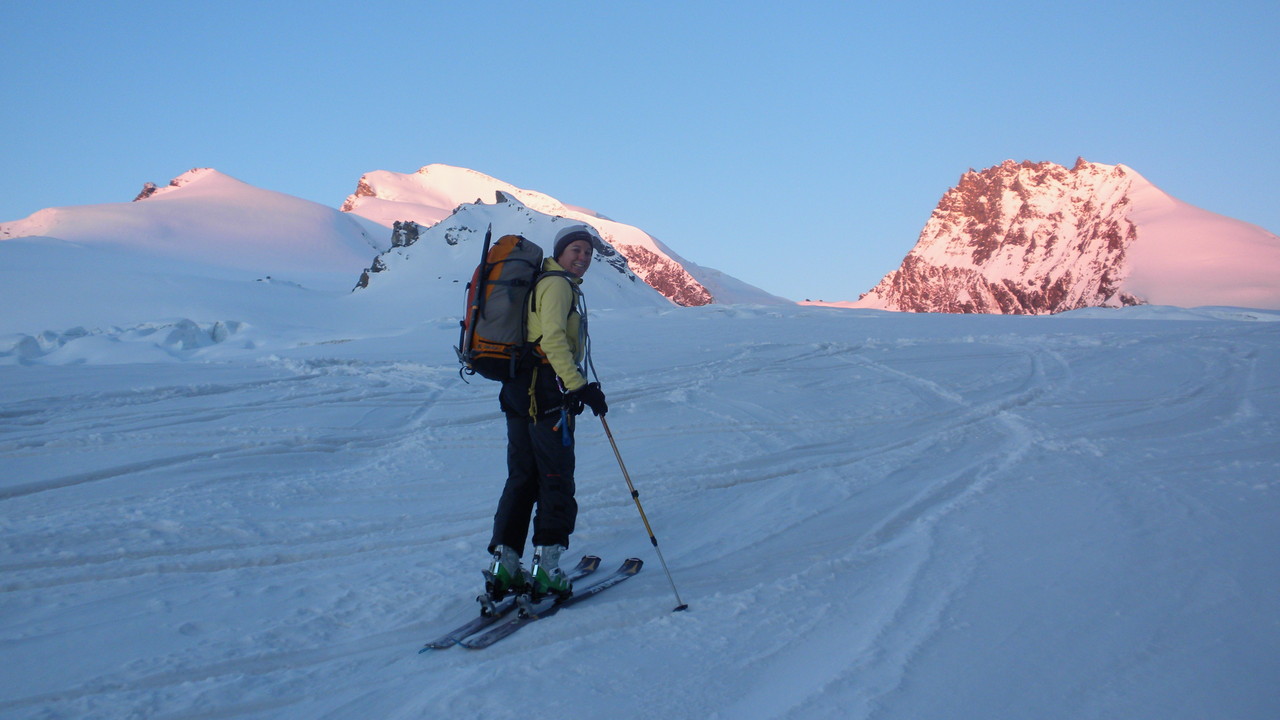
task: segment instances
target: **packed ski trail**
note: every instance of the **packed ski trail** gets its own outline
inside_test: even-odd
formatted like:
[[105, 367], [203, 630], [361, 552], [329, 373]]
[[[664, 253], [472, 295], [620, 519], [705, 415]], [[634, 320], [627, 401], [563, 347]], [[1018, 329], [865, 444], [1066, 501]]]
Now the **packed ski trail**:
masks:
[[[662, 572], [649, 572], [482, 651], [417, 654], [422, 643], [473, 614], [493, 509], [503, 478], [503, 437], [492, 382], [460, 383], [451, 356], [457, 329], [444, 321], [358, 335], [299, 328], [267, 351], [221, 345], [190, 353], [185, 362], [109, 364], [112, 347], [83, 365], [0, 365], [0, 717], [310, 718], [527, 717], [533, 696], [542, 715], [567, 717], [814, 718], [1274, 718], [1280, 711], [1280, 567], [1274, 555], [1280, 544], [1280, 316], [1273, 313], [1136, 308], [1043, 318], [927, 316], [819, 309], [712, 306], [702, 308], [592, 312], [595, 359], [610, 398], [610, 424], [690, 612], [671, 614], [671, 588]], [[599, 423], [586, 414], [578, 430], [579, 527], [569, 554], [655, 558]]]

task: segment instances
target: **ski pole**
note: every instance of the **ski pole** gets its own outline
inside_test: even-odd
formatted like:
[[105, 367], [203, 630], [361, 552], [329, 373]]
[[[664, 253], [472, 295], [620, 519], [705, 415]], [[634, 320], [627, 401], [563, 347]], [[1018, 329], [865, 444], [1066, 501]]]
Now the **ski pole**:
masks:
[[672, 576], [639, 499], [639, 494], [634, 486], [620, 454], [605, 417], [601, 415], [600, 420], [608, 438], [618, 463], [649, 536], [674, 592], [678, 604], [672, 612], [688, 610], [688, 605], [681, 600]]

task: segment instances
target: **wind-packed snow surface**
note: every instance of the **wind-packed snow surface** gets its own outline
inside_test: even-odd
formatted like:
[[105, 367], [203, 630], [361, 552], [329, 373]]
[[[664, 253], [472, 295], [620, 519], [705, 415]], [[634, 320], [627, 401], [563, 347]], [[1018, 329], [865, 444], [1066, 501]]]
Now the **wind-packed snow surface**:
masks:
[[[1280, 524], [1280, 315], [1248, 311], [1151, 308], [1082, 311], [1054, 317], [945, 316], [823, 309], [728, 306], [596, 310], [591, 325], [613, 431], [689, 612], [680, 613], [598, 421], [585, 415], [578, 426], [579, 525], [570, 552], [647, 561], [640, 577], [482, 651], [417, 652], [422, 643], [474, 614], [494, 506], [504, 478], [504, 439], [492, 382], [460, 382], [450, 348], [457, 318], [352, 311], [367, 299], [316, 294], [208, 342], [170, 343], [170, 331], [64, 339], [62, 349], [0, 366], [0, 713], [4, 718], [517, 718], [538, 717], [799, 718], [1275, 718], [1280, 711]], [[225, 292], [223, 324], [236, 320], [235, 292]]]

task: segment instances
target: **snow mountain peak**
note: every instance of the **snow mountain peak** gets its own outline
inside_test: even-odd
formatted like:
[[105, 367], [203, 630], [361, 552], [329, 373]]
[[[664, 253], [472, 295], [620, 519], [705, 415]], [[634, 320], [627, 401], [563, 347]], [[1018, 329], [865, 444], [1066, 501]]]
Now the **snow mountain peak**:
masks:
[[172, 179], [166, 187], [160, 187], [151, 182], [144, 183], [142, 191], [134, 198], [134, 202], [165, 195], [174, 191], [202, 181], [207, 181], [213, 184], [249, 186], [212, 168], [194, 168]]
[[44, 237], [112, 249], [142, 257], [162, 257], [209, 267], [232, 268], [260, 274], [285, 273], [354, 275], [371, 254], [384, 245], [376, 226], [332, 208], [279, 192], [259, 188], [210, 168], [195, 168], [174, 178], [163, 188], [147, 182], [134, 201], [41, 209], [25, 219], [0, 225], [0, 238]]
[[[551, 253], [550, 241], [563, 226], [580, 221], [547, 215], [525, 205], [520, 199], [503, 191], [497, 191], [494, 203], [464, 203], [444, 220], [428, 226], [410, 220], [394, 222], [391, 247], [376, 257], [360, 278], [356, 290], [403, 303], [426, 306], [445, 298], [452, 303], [460, 302], [455, 291], [469, 281], [481, 255], [483, 239], [488, 232], [494, 241], [507, 234], [521, 235], [540, 245], [547, 256]], [[595, 247], [598, 264], [587, 277], [592, 307], [663, 306], [669, 303], [660, 293], [637, 277], [630, 268], [627, 259], [606, 240]]]
[[541, 212], [556, 215], [569, 209], [550, 196], [520, 188], [477, 171], [443, 164], [429, 164], [412, 173], [399, 173], [382, 170], [366, 173], [360, 178], [355, 192], [347, 197], [341, 209], [389, 226], [396, 220], [412, 220], [420, 224], [431, 225], [449, 216], [459, 206], [465, 203], [493, 202], [499, 192], [519, 198], [524, 204]]
[[1280, 307], [1280, 238], [1258, 227], [1213, 214], [1173, 199], [1126, 165], [1106, 165], [1079, 158], [1071, 169], [1053, 162], [1007, 161], [982, 171], [969, 170], [944, 195], [902, 265], [861, 298], [854, 306], [917, 312], [1044, 314], [1094, 306], [1114, 306], [1150, 303], [1183, 305], [1234, 304], [1256, 307]]
[[[642, 281], [677, 305], [698, 306], [716, 302], [774, 304], [790, 302], [690, 262], [638, 227], [610, 220], [599, 213], [564, 203], [544, 193], [523, 189], [480, 172], [442, 164], [431, 164], [409, 174], [380, 170], [363, 174], [354, 193], [342, 204], [342, 210], [391, 228], [411, 222], [416, 230], [440, 227], [440, 241], [484, 233], [489, 217], [497, 218], [493, 237], [498, 238], [508, 215], [494, 207], [505, 204], [524, 223], [504, 231], [523, 235], [542, 243], [541, 229], [563, 220], [590, 224], [606, 242], [609, 251], [600, 253], [618, 271]], [[399, 263], [387, 256], [377, 259], [370, 270], [375, 273]], [[394, 247], [391, 255], [415, 254]], [[367, 273], [361, 284], [371, 283]]]

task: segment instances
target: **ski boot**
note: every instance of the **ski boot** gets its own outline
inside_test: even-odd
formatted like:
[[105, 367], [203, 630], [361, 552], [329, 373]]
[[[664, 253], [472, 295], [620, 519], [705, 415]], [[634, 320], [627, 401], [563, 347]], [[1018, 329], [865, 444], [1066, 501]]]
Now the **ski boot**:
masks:
[[490, 617], [498, 614], [497, 604], [509, 595], [523, 595], [528, 587], [528, 576], [520, 562], [520, 556], [511, 547], [500, 545], [495, 548], [492, 562], [487, 570], [482, 571], [485, 579], [485, 593], [476, 598], [481, 605], [481, 616]]
[[572, 582], [559, 566], [560, 556], [566, 548], [560, 545], [536, 546], [533, 560], [533, 564], [528, 585], [530, 598], [535, 604], [548, 597], [552, 597], [559, 601], [566, 599], [572, 594]]

